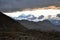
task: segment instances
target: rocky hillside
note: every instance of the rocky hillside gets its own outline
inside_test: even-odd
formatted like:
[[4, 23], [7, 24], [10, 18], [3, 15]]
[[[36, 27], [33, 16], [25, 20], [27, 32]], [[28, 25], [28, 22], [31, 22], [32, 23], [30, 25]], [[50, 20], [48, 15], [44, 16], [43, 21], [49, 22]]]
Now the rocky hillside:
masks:
[[12, 31], [23, 31], [27, 29], [28, 28], [26, 28], [16, 21], [9, 17], [0, 12], [0, 31], [9, 31], [7, 32]]

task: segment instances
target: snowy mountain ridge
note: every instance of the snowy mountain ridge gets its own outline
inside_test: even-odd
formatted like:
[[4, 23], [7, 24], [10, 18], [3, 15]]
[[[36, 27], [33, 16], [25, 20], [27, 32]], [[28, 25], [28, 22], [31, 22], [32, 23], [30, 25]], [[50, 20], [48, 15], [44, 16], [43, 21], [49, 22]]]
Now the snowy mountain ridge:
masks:
[[47, 18], [44, 17], [44, 15], [39, 15], [41, 16], [37, 17], [31, 14], [27, 15], [23, 14], [19, 16], [14, 18], [13, 16], [13, 19], [18, 20], [26, 20], [36, 22], [42, 21], [47, 19], [48, 20], [52, 23], [56, 25], [60, 25], [60, 14], [58, 14], [54, 17], [53, 17], [50, 15], [49, 14]]

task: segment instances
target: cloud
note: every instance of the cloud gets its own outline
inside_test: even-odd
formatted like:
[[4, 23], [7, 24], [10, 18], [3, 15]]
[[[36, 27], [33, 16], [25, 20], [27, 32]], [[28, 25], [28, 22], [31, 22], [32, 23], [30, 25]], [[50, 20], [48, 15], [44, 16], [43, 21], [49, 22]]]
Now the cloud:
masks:
[[0, 11], [7, 11], [5, 12], [10, 11], [15, 11], [22, 10], [26, 8], [34, 8], [43, 7], [47, 6], [52, 5], [60, 6], [60, 1], [58, 0], [0, 0]]

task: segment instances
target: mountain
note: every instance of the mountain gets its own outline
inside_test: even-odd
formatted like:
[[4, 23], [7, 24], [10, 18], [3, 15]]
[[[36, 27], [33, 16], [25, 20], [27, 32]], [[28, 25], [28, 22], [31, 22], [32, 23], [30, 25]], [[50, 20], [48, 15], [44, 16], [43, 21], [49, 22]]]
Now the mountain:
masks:
[[15, 16], [16, 20], [20, 20], [27, 19], [28, 16], [24, 15], [26, 14], [21, 14], [20, 16], [16, 17]]
[[28, 15], [22, 14], [20, 16], [16, 17], [12, 17], [13, 19], [18, 20], [31, 20], [31, 21], [37, 18], [33, 15], [31, 14]]
[[39, 19], [43, 19], [45, 17], [42, 15], [37, 18]]
[[27, 18], [28, 16], [24, 14], [21, 14], [21, 15], [16, 18]]
[[52, 24], [57, 25], [59, 25], [60, 27], [60, 20], [49, 20]]
[[[18, 22], [15, 20], [5, 15], [2, 12], [0, 12], [0, 40], [59, 40], [60, 39], [60, 32], [50, 32], [50, 31], [49, 32], [43, 32], [39, 30], [38, 32], [37, 30], [27, 30], [27, 28], [20, 24], [23, 22], [24, 24], [30, 24], [33, 23], [32, 25], [29, 25], [30, 27], [33, 26], [33, 24], [35, 25], [36, 24], [37, 25], [37, 23], [34, 22], [29, 23], [30, 21], [25, 21], [25, 20], [21, 21], [21, 23], [19, 23], [20, 21]], [[45, 26], [44, 22], [46, 23], [46, 22], [49, 23], [49, 21], [44, 21], [44, 22], [42, 22], [42, 26], [44, 24], [44, 26]], [[39, 23], [40, 26], [41, 24]], [[26, 22], [27, 22], [27, 23]], [[35, 24], [34, 23], [35, 23]], [[27, 25], [28, 26], [28, 25]], [[36, 26], [35, 26], [36, 27]], [[45, 27], [44, 27], [45, 28]], [[38, 34], [38, 35], [37, 35]]]
[[0, 31], [7, 31], [5, 32], [14, 31], [24, 31], [28, 29], [26, 28], [20, 24], [20, 23], [13, 19], [7, 16], [1, 12], [0, 13]]
[[35, 16], [30, 14], [30, 15], [27, 16], [27, 20], [35, 20], [37, 18]]
[[56, 14], [58, 15], [55, 17], [59, 17], [60, 19], [60, 14]]
[[58, 13], [56, 16], [57, 17], [53, 17], [50, 15], [48, 15], [47, 18], [43, 15], [41, 15], [37, 17], [35, 15], [31, 14], [28, 15], [24, 14], [19, 15], [21, 16], [16, 17], [12, 17], [13, 19], [18, 20], [26, 20], [36, 22], [42, 21], [47, 19], [48, 20], [53, 24], [56, 25], [60, 25], [60, 20], [59, 16], [60, 16]]
[[19, 23], [29, 29], [39, 30], [44, 31], [59, 31], [60, 33], [60, 26], [55, 25], [51, 23], [51, 22], [47, 20], [36, 22], [25, 20], [18, 20]]
[[16, 17], [12, 17], [13, 19], [18, 20], [25, 20], [37, 22], [42, 21], [44, 20], [44, 16], [42, 15], [41, 15], [38, 17], [34, 16], [36, 15], [31, 14], [25, 15], [27, 14], [21, 14], [20, 16]]

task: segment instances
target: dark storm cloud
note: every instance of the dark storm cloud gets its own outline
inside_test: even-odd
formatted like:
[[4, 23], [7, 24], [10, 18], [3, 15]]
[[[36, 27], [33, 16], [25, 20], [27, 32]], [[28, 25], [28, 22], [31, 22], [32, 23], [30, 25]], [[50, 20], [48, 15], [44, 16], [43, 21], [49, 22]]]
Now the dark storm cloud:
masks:
[[52, 5], [60, 6], [60, 1], [58, 0], [0, 0], [0, 11], [14, 11], [21, 10], [25, 8], [32, 8], [43, 7], [47, 6]]

